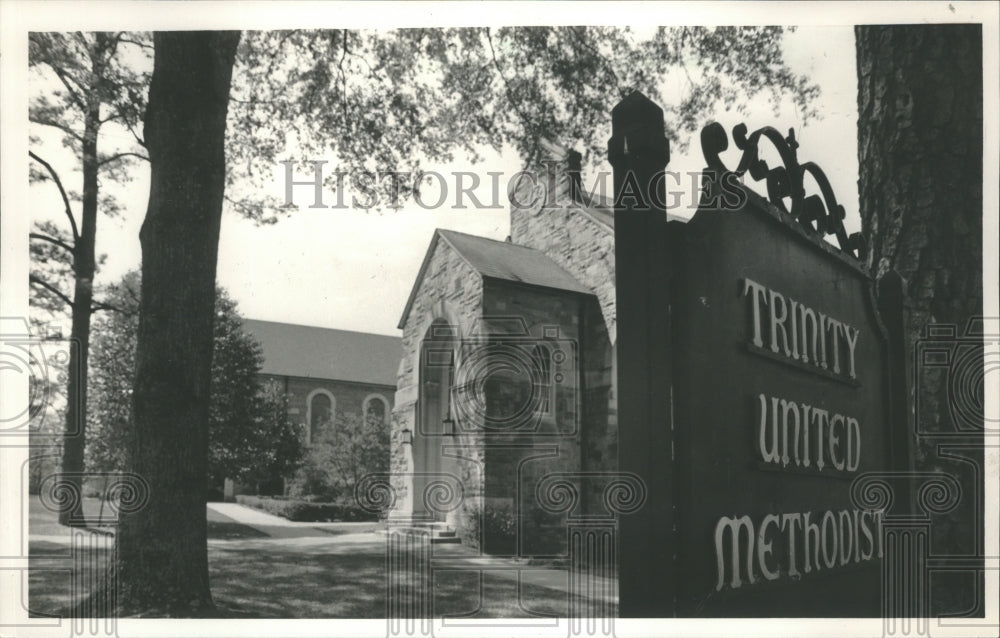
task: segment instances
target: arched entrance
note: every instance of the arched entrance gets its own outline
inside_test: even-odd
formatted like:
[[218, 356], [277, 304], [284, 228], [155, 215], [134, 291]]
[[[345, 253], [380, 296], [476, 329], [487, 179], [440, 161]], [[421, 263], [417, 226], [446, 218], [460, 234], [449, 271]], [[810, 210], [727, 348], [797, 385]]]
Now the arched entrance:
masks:
[[455, 444], [456, 428], [452, 406], [452, 388], [455, 377], [455, 363], [458, 340], [457, 329], [442, 319], [436, 319], [426, 331], [420, 347], [419, 392], [417, 407], [417, 425], [412, 444], [414, 468], [412, 512], [415, 519], [430, 520], [444, 520], [444, 513], [429, 510], [424, 500], [428, 483], [435, 481], [435, 476], [444, 473], [454, 474], [455, 459], [443, 457], [444, 446]]

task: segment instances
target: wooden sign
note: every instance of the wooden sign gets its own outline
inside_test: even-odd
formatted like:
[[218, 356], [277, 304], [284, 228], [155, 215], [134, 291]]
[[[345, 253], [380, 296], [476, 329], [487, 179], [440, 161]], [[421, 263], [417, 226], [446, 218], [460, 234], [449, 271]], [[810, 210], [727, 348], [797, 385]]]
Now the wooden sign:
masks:
[[845, 616], [876, 615], [879, 611], [880, 515], [851, 506], [850, 483], [860, 472], [888, 470], [888, 351], [867, 275], [857, 266], [797, 228], [763, 200], [750, 196], [746, 206], [737, 210], [702, 210], [673, 236], [672, 338], [673, 342], [674, 444], [678, 571], [686, 576], [676, 604], [681, 615]]
[[[873, 281], [855, 255], [859, 242], [843, 233], [843, 210], [829, 197], [809, 200], [802, 188], [802, 166], [786, 160], [779, 176], [756, 158], [756, 140], [737, 129], [737, 143], [746, 152], [739, 168], [765, 178], [777, 204], [731, 183], [726, 198], [718, 180], [706, 190], [705, 204], [688, 223], [660, 223], [642, 215], [649, 211], [619, 208], [616, 212], [616, 250], [666, 260], [666, 278], [652, 280], [637, 259], [618, 261], [620, 468], [649, 480], [648, 512], [621, 522], [620, 606], [623, 616], [877, 616], [880, 612], [881, 513], [852, 505], [851, 484], [861, 473], [893, 469], [890, 343], [875, 303]], [[657, 420], [642, 417], [626, 384], [640, 377], [668, 379], [660, 395], [668, 416]], [[717, 129], [702, 138], [710, 168], [721, 177]], [[658, 326], [632, 314], [663, 303], [670, 316]], [[638, 351], [665, 352], [667, 361], [626, 358]], [[633, 296], [636, 277], [647, 283], [641, 305]], [[657, 241], [665, 248], [657, 256], [640, 245]], [[840, 240], [839, 248], [823, 239], [828, 233]], [[662, 533], [648, 537], [658, 524]]]

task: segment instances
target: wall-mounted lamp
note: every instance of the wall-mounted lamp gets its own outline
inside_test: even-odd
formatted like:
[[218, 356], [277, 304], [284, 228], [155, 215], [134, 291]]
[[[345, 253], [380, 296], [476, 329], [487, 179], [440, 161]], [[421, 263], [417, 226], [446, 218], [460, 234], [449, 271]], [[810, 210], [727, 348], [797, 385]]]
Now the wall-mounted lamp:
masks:
[[405, 428], [401, 430], [401, 443], [404, 445], [412, 445], [412, 432], [409, 428]]
[[452, 405], [456, 388], [453, 387], [449, 389], [447, 397], [447, 409], [446, 416], [443, 420], [443, 430], [445, 435], [453, 437], [456, 435], [455, 421], [452, 417]]

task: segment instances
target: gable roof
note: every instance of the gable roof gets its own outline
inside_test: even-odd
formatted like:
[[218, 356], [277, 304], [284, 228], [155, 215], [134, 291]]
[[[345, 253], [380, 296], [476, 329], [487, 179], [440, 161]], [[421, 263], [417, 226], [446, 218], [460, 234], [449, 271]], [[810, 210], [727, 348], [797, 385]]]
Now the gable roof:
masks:
[[540, 251], [519, 245], [444, 229], [436, 229], [400, 319], [398, 327], [402, 328], [413, 304], [420, 284], [438, 241], [445, 241], [471, 267], [483, 277], [508, 281], [583, 294], [593, 294], [592, 290], [581, 283], [552, 259]]
[[264, 360], [261, 372], [265, 374], [335, 380], [392, 386], [397, 384], [397, 369], [402, 356], [402, 341], [399, 337], [251, 319], [243, 319], [243, 328], [262, 344]]
[[453, 231], [441, 229], [437, 231], [472, 267], [485, 277], [523, 283], [538, 286], [585, 294], [592, 294], [591, 290], [575, 279], [571, 274], [542, 252], [528, 247]]

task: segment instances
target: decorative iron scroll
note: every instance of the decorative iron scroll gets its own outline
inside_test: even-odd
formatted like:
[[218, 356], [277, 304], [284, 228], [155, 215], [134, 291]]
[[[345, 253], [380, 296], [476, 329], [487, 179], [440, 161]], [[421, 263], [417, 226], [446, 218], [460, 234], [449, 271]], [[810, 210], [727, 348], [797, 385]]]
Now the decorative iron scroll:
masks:
[[[822, 236], [835, 235], [841, 250], [859, 260], [864, 260], [865, 245], [860, 233], [847, 234], [843, 224], [845, 209], [837, 201], [826, 175], [814, 162], [799, 163], [797, 156], [798, 145], [792, 128], [785, 138], [773, 127], [763, 127], [747, 136], [747, 125], [740, 124], [733, 128], [733, 141], [743, 153], [736, 171], [729, 171], [719, 156], [730, 147], [725, 130], [721, 124], [714, 121], [703, 128], [701, 135], [702, 152], [707, 163], [706, 174], [713, 181], [720, 179], [723, 174], [731, 172], [741, 177], [747, 172], [754, 181], [765, 181], [769, 201], [781, 211], [792, 216], [809, 233]], [[783, 165], [772, 168], [760, 157], [759, 148], [762, 138], [766, 138], [778, 152]], [[821, 195], [806, 195], [803, 182], [806, 174], [810, 175], [819, 187]], [[791, 208], [785, 207], [784, 198], [791, 198]]]

